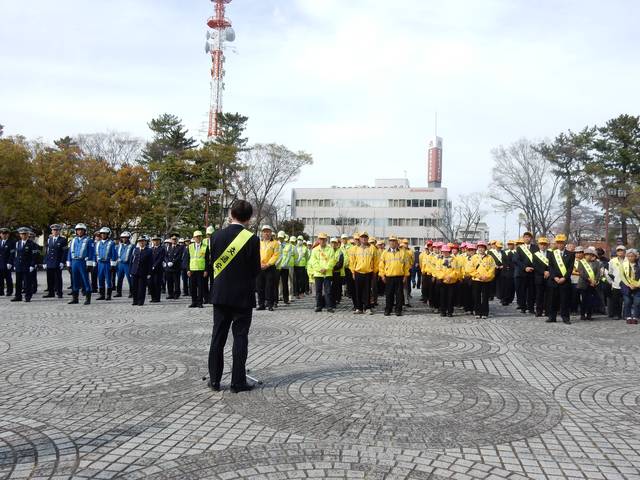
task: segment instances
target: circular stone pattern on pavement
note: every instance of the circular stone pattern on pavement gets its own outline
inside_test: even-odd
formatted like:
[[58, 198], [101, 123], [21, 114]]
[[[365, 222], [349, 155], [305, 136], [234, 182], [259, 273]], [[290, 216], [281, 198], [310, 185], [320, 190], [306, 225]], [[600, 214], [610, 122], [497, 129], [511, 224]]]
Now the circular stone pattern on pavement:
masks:
[[[463, 478], [469, 480], [514, 478], [514, 473], [499, 468], [442, 455], [412, 451], [373, 449], [358, 445], [306, 444], [277, 444], [262, 447], [232, 448], [222, 452], [185, 456], [173, 460], [156, 463], [150, 466], [115, 478], [132, 479], [158, 479], [179, 478], [220, 480], [225, 479], [280, 480], [293, 478], [344, 479], [374, 479], [391, 478], [399, 480], [442, 480], [452, 478]], [[522, 479], [527, 477], [517, 476]]]
[[0, 478], [69, 478], [76, 469], [78, 462], [78, 453], [75, 445], [65, 434], [38, 421], [26, 419], [14, 418], [10, 420], [0, 420]]
[[13, 359], [0, 365], [0, 376], [6, 385], [12, 386], [14, 391], [9, 397], [24, 395], [35, 396], [45, 396], [53, 402], [62, 402], [76, 398], [80, 399], [95, 398], [107, 393], [141, 389], [150, 386], [169, 382], [181, 376], [187, 371], [187, 367], [180, 362], [155, 355], [138, 347], [81, 347], [83, 348], [49, 350], [41, 352], [35, 357], [31, 356]]
[[507, 352], [507, 348], [485, 339], [456, 336], [438, 332], [426, 332], [414, 331], [409, 334], [405, 331], [399, 333], [390, 328], [387, 333], [373, 334], [371, 332], [353, 331], [346, 333], [342, 331], [326, 332], [319, 334], [310, 334], [300, 337], [300, 342], [309, 348], [333, 354], [345, 358], [375, 358], [387, 361], [414, 359], [430, 361], [449, 361], [473, 359], [493, 358]]
[[473, 371], [439, 368], [426, 370], [383, 366], [359, 368], [337, 366], [307, 371], [299, 370], [292, 373], [262, 373], [264, 386], [247, 395], [224, 395], [224, 400], [237, 413], [273, 428], [317, 439], [337, 439], [380, 446], [394, 446], [425, 449], [499, 444], [533, 436], [549, 430], [561, 420], [561, 409], [555, 401], [536, 389], [515, 381]]

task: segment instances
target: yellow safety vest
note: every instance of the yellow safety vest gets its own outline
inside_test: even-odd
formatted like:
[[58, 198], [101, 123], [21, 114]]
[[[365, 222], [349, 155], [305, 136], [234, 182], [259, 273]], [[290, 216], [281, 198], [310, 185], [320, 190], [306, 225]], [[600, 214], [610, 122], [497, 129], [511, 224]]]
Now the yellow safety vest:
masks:
[[206, 267], [206, 263], [205, 259], [206, 255], [206, 249], [207, 247], [203, 244], [201, 244], [199, 249], [196, 254], [196, 243], [189, 244], [189, 271], [204, 271]]
[[566, 276], [567, 270], [566, 266], [562, 258], [562, 253], [560, 250], [556, 249], [553, 252], [557, 265], [563, 277]]

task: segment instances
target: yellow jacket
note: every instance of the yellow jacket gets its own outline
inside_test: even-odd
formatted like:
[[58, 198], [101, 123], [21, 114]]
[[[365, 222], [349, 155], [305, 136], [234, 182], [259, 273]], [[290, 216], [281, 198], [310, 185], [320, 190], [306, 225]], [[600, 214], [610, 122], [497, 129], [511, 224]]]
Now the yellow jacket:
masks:
[[420, 253], [419, 258], [419, 264], [420, 270], [423, 275], [427, 275], [429, 274], [427, 262], [427, 258], [430, 254], [426, 251], [424, 251]]
[[464, 277], [467, 278], [471, 278], [475, 272], [479, 259], [477, 254], [470, 255], [472, 256], [465, 255], [464, 261], [462, 261]]
[[460, 270], [455, 266], [455, 257], [444, 257], [438, 260], [438, 278], [445, 284], [453, 284], [457, 283], [460, 279]]
[[379, 270], [379, 264], [381, 256], [383, 252], [384, 251], [380, 249], [374, 246], [373, 246], [374, 254], [373, 272], [377, 274]]
[[267, 241], [261, 240], [260, 245], [260, 253], [261, 263], [271, 266], [275, 265], [278, 259], [279, 255], [279, 242], [275, 240], [271, 241]]
[[358, 246], [351, 249], [349, 253], [352, 255], [350, 259], [351, 271], [356, 273], [365, 274], [374, 272], [375, 247], [367, 246], [363, 248], [362, 246]]
[[410, 263], [407, 262], [406, 257], [402, 251], [400, 250], [391, 251], [391, 249], [387, 249], [382, 252], [380, 256], [378, 272], [381, 277], [396, 277], [401, 276], [406, 277], [410, 275]]
[[477, 257], [475, 270], [472, 275], [472, 280], [476, 281], [485, 282], [491, 282], [495, 277], [495, 273], [496, 265], [494, 260], [492, 256], [487, 254], [483, 256], [476, 254], [475, 256]]

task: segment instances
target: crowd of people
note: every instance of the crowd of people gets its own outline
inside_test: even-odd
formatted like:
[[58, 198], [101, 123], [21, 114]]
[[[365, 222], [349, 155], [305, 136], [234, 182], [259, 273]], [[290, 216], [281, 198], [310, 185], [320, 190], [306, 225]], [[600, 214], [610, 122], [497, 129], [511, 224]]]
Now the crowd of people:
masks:
[[[450, 317], [456, 314], [473, 315], [480, 320], [490, 315], [490, 302], [495, 299], [505, 306], [515, 302], [519, 311], [556, 323], [558, 316], [564, 323], [571, 324], [571, 314], [579, 314], [581, 320], [590, 320], [598, 313], [636, 325], [640, 314], [640, 269], [637, 251], [618, 244], [611, 260], [602, 249], [572, 245], [562, 233], [551, 240], [526, 232], [516, 241], [508, 241], [505, 248], [500, 241], [450, 243], [428, 241], [423, 248], [409, 246], [409, 240], [390, 236], [386, 240], [374, 238], [365, 232], [331, 238], [321, 232], [313, 243], [301, 235], [288, 235], [283, 231], [275, 233], [268, 224], [260, 230], [260, 253], [261, 269], [256, 282], [257, 309], [270, 311], [314, 293], [316, 312], [333, 312], [345, 299], [349, 299], [354, 314], [374, 314], [380, 297], [384, 297], [384, 315], [403, 315], [417, 288], [421, 300], [431, 312]], [[132, 234], [125, 231], [114, 239], [110, 228], [102, 227], [90, 238], [86, 225], [79, 223], [74, 228], [75, 235], [68, 239], [63, 236], [61, 225], [53, 225], [43, 248], [36, 241], [34, 232], [26, 226], [17, 230], [19, 239], [13, 239], [10, 229], [0, 228], [0, 296], [12, 296], [11, 301], [30, 301], [38, 287], [37, 270], [46, 270], [45, 298], [63, 298], [63, 271], [67, 269], [70, 282], [70, 304], [77, 304], [82, 293], [85, 305], [91, 303], [93, 292], [100, 295], [94, 300], [107, 301], [122, 296], [125, 279], [132, 305], [143, 306], [149, 294], [152, 303], [160, 302], [163, 294], [167, 300], [177, 300], [182, 296], [191, 298], [190, 308], [201, 308], [212, 300], [214, 263], [208, 246], [214, 228], [193, 232], [192, 238], [138, 236], [132, 244]]]

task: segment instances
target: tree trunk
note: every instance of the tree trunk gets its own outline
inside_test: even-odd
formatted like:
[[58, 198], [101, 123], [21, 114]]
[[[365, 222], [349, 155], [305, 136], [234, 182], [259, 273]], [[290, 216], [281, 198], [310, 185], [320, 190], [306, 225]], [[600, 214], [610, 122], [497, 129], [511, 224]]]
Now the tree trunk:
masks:
[[[621, 224], [621, 238], [623, 246], [628, 244], [628, 230], [627, 217], [625, 214], [621, 214], [620, 220]], [[609, 240], [608, 238], [607, 241]]]
[[566, 195], [565, 204], [565, 215], [564, 234], [569, 237], [571, 230], [572, 217], [573, 197], [573, 186], [568, 186]]

